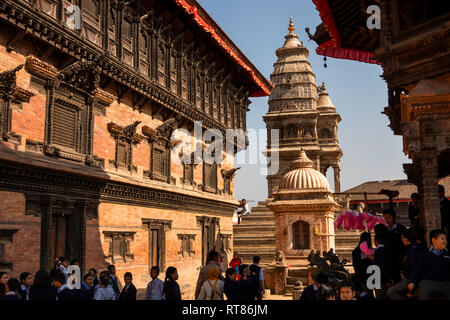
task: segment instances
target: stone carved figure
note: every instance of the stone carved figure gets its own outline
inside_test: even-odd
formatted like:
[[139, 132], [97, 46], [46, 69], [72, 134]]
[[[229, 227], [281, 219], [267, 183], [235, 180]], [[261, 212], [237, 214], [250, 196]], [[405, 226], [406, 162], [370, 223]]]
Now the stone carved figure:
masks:
[[272, 264], [279, 265], [286, 265], [286, 261], [285, 256], [283, 252], [284, 251], [278, 250], [275, 256], [273, 262], [272, 260]]

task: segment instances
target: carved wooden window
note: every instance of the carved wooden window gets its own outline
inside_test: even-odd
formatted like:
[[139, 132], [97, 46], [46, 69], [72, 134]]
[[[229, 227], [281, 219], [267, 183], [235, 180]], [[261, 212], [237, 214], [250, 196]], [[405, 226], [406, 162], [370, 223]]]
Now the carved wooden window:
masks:
[[160, 43], [158, 47], [158, 83], [163, 86], [166, 87], [167, 83], [167, 57], [166, 55], [167, 49], [164, 44]]
[[82, 3], [83, 8], [82, 9], [82, 22], [83, 26], [82, 28], [82, 32], [86, 39], [95, 44], [101, 47], [102, 45], [101, 18], [100, 20], [100, 2], [97, 0], [84, 0]]
[[205, 77], [204, 86], [204, 110], [206, 114], [212, 115], [212, 107], [210, 99], [211, 98], [210, 93], [211, 95], [211, 83], [208, 77]]
[[202, 91], [201, 87], [203, 83], [202, 82], [202, 78], [198, 72], [196, 77], [195, 84], [195, 106], [199, 109], [203, 108], [202, 107], [202, 96], [201, 91]]
[[9, 132], [11, 128], [11, 110], [9, 107], [9, 101], [7, 101], [2, 98], [0, 98], [0, 136]]
[[125, 167], [129, 170], [137, 171], [137, 167], [133, 166], [132, 153], [133, 144], [137, 144], [145, 137], [135, 132], [140, 121], [135, 121], [135, 122], [125, 127], [120, 126], [112, 122], [108, 123], [107, 127], [112, 136], [114, 137], [116, 145], [115, 160], [109, 160], [115, 167]]
[[47, 120], [48, 133], [47, 138], [47, 145], [51, 145], [65, 152], [83, 155], [88, 153], [89, 134], [90, 130], [88, 123], [88, 119], [89, 108], [85, 104], [85, 99], [84, 95], [73, 89], [62, 85], [58, 89], [52, 88], [56, 96], [53, 103], [50, 107]]
[[108, 49], [109, 53], [115, 56], [117, 55], [117, 11], [111, 7], [108, 11], [107, 25], [108, 41]]
[[231, 180], [229, 177], [228, 179], [224, 179], [224, 190], [226, 194], [231, 194]]
[[240, 103], [236, 103], [236, 113], [235, 111], [236, 117], [236, 128], [242, 128], [241, 115], [241, 107]]
[[214, 161], [211, 165], [205, 162], [203, 164], [203, 170], [204, 186], [204, 190], [210, 192], [216, 192], [217, 188], [217, 165]]
[[194, 161], [194, 153], [191, 154], [190, 162], [188, 163], [183, 163], [183, 183], [189, 184], [193, 184], [194, 182], [194, 170], [195, 166]]
[[129, 151], [131, 147], [131, 143], [126, 141], [125, 141], [121, 140], [123, 141], [118, 141], [117, 146], [117, 158], [116, 158], [118, 163], [124, 165], [128, 166], [129, 164]]
[[162, 140], [157, 140], [152, 143], [151, 168], [151, 178], [163, 181], [168, 181], [170, 174], [170, 150], [167, 146], [166, 142]]
[[153, 266], [158, 266], [161, 270], [165, 270], [165, 260], [166, 234], [171, 228], [172, 221], [168, 220], [152, 219], [142, 218], [143, 227], [148, 230], [149, 236], [148, 261], [149, 273]]
[[211, 87], [212, 92], [212, 97], [211, 101], [212, 107], [212, 114], [213, 118], [220, 121], [219, 119], [218, 110], [218, 95], [217, 97], [218, 90], [216, 86], [215, 87], [215, 82], [211, 82], [212, 88]]
[[292, 237], [293, 249], [309, 249], [310, 247], [310, 239], [309, 224], [306, 222], [302, 221], [298, 221], [292, 224]]
[[188, 77], [189, 75], [188, 70], [188, 66], [186, 62], [183, 62], [181, 65], [181, 98], [185, 100], [188, 100], [189, 98], [189, 93], [188, 95], [189, 90], [188, 83]]
[[229, 95], [228, 106], [228, 120], [226, 124], [227, 126], [231, 126], [233, 129], [235, 124], [234, 117], [234, 108], [235, 108], [234, 104], [234, 100], [232, 97], [232, 95]]
[[[57, 18], [57, 14], [58, 2], [57, 0], [37, 0], [35, 3], [39, 10], [49, 16], [55, 19]], [[65, 1], [67, 0], [63, 1], [64, 7], [65, 8], [66, 8], [71, 5], [71, 1]]]
[[221, 122], [224, 124], [228, 123], [227, 122], [227, 104], [228, 100], [227, 93], [225, 88], [222, 88], [221, 91], [221, 106], [220, 104]]
[[134, 48], [133, 37], [134, 33], [133, 28], [134, 30], [134, 24], [133, 24], [127, 19], [132, 19], [130, 18], [124, 18], [122, 22], [122, 58], [125, 63], [131, 66], [133, 66], [134, 62], [134, 54], [133, 56]]
[[105, 242], [109, 242], [109, 250], [108, 255], [105, 256], [105, 262], [112, 264], [119, 262], [129, 262], [134, 260], [134, 254], [131, 253], [130, 248], [130, 242], [134, 240], [135, 232], [125, 232], [107, 231], [103, 231]]
[[227, 253], [231, 252], [232, 234], [220, 234], [220, 235], [222, 246], [223, 251], [224, 251]]
[[11, 273], [13, 269], [13, 263], [5, 260], [5, 244], [9, 244], [13, 243], [13, 235], [19, 230], [15, 229], [4, 229], [0, 230], [0, 271]]
[[139, 68], [140, 72], [146, 75], [150, 75], [150, 63], [149, 58], [150, 56], [149, 39], [147, 32], [148, 31], [142, 30], [139, 34]]
[[178, 253], [179, 256], [186, 257], [190, 257], [195, 255], [194, 246], [195, 234], [178, 234], [178, 238], [180, 241], [180, 250]]
[[178, 58], [176, 54], [176, 51], [172, 49], [172, 53], [170, 55], [170, 89], [173, 93], [177, 94], [178, 91], [177, 86], [177, 80], [178, 72], [177, 68], [178, 64]]

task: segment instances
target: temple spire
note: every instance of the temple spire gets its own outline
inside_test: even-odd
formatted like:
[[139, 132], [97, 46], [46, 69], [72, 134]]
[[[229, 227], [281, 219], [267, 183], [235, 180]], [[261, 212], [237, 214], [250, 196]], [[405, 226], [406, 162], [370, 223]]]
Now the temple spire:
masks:
[[294, 35], [295, 28], [293, 22], [292, 17], [290, 17], [289, 28], [288, 26], [289, 35]]

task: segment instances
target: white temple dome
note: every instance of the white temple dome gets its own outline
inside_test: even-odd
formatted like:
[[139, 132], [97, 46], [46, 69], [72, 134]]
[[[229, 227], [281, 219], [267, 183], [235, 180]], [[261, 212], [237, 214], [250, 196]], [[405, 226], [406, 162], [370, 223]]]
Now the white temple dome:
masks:
[[313, 163], [306, 155], [306, 154], [302, 148], [299, 157], [293, 163], [293, 169], [284, 175], [279, 182], [278, 191], [308, 191], [331, 192], [331, 189], [327, 179], [322, 173], [317, 170], [313, 168]]

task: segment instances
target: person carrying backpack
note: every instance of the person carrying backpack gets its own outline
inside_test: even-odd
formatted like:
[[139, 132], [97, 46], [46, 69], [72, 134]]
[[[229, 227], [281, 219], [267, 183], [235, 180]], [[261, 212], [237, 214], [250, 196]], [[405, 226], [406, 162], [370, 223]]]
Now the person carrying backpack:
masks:
[[254, 256], [253, 259], [253, 263], [250, 267], [250, 273], [251, 275], [249, 280], [252, 290], [253, 294], [257, 301], [258, 300], [262, 300], [263, 294], [265, 290], [264, 279], [263, 271], [261, 267], [259, 265], [260, 261], [260, 257], [258, 256]]

